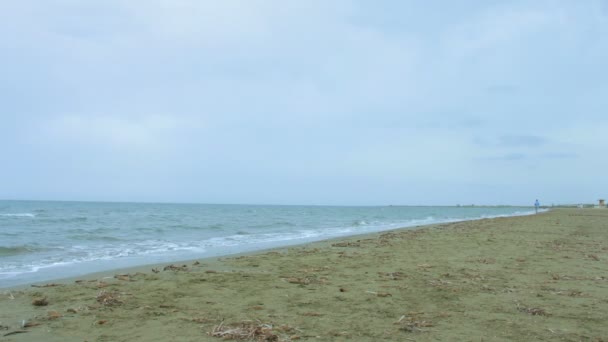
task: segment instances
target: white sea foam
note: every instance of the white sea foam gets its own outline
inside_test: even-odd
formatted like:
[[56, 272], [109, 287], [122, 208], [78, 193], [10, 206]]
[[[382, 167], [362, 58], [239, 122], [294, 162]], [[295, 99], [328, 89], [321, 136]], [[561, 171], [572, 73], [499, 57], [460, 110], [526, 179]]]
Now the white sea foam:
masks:
[[27, 217], [31, 218], [36, 217], [36, 214], [30, 213], [0, 213], [0, 217]]

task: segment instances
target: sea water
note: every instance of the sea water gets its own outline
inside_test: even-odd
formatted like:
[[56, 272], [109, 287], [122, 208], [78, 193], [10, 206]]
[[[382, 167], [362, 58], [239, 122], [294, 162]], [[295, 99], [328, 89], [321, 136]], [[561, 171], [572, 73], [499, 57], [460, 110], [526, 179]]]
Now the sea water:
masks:
[[198, 204], [106, 203], [82, 202], [0, 201], [0, 288], [125, 267], [218, 256], [297, 244], [325, 239], [428, 224], [504, 216], [523, 215], [533, 213], [531, 207], [443, 207], [375, 206], [360, 207], [338, 206], [221, 205]]

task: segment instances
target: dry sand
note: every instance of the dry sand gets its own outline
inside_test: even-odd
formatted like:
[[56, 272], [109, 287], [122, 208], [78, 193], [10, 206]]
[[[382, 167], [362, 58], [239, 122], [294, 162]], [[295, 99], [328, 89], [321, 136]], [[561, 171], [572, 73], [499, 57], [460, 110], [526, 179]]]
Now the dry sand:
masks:
[[505, 341], [608, 341], [608, 210], [595, 209], [573, 210], [564, 209], [527, 217], [499, 218], [430, 226], [415, 230], [400, 230], [336, 241], [329, 241], [243, 256], [178, 264], [173, 267], [147, 267], [144, 272], [116, 271], [117, 277], [87, 276], [84, 280], [56, 286], [0, 290], [0, 341], [214, 341], [241, 337], [252, 340], [283, 341]]

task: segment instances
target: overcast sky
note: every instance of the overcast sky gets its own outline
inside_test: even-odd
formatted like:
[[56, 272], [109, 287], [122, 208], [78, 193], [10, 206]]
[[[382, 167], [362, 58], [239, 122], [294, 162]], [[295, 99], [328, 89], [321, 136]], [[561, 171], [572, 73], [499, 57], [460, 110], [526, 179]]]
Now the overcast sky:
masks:
[[391, 204], [532, 204], [537, 197], [541, 204], [591, 202], [608, 197], [608, 0], [497, 1], [232, 0], [25, 0], [0, 2], [0, 199], [27, 199], [239, 203], [378, 205]]

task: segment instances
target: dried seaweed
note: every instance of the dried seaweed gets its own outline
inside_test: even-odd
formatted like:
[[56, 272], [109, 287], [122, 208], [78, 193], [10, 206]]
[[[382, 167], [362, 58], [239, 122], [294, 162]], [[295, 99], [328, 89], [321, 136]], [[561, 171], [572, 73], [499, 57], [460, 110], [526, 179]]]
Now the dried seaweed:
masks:
[[360, 247], [361, 245], [359, 241], [355, 242], [341, 242], [335, 243], [330, 246], [334, 247]]
[[47, 306], [49, 303], [46, 297], [42, 298], [39, 298], [35, 299], [32, 301], [32, 305], [37, 306]]
[[213, 328], [213, 329], [209, 334], [210, 336], [230, 340], [244, 340], [267, 341], [279, 341], [278, 335], [273, 332], [273, 326], [270, 324], [263, 324], [259, 322], [244, 321], [235, 325], [226, 325], [222, 322]]
[[172, 264], [171, 265], [165, 266], [163, 269], [163, 271], [171, 270], [174, 271], [187, 271], [188, 269], [187, 265], [177, 266], [176, 266]]
[[423, 313], [418, 313], [414, 312], [407, 315], [401, 316], [399, 320], [393, 324], [401, 325], [400, 330], [412, 333], [417, 332], [425, 332], [429, 330], [423, 328], [434, 327], [434, 322], [420, 318]]
[[119, 295], [116, 291], [111, 291], [113, 292], [101, 290], [103, 291], [100, 291], [96, 298], [97, 302], [105, 306], [115, 306], [120, 305], [124, 303], [125, 302], [119, 299]]
[[49, 283], [48, 284], [40, 285], [35, 285], [37, 284], [31, 285], [31, 287], [40, 288], [54, 287], [58, 287], [65, 286], [65, 284]]
[[536, 307], [527, 307], [517, 304], [517, 309], [521, 312], [529, 314], [535, 316], [547, 316], [549, 315], [544, 309]]

